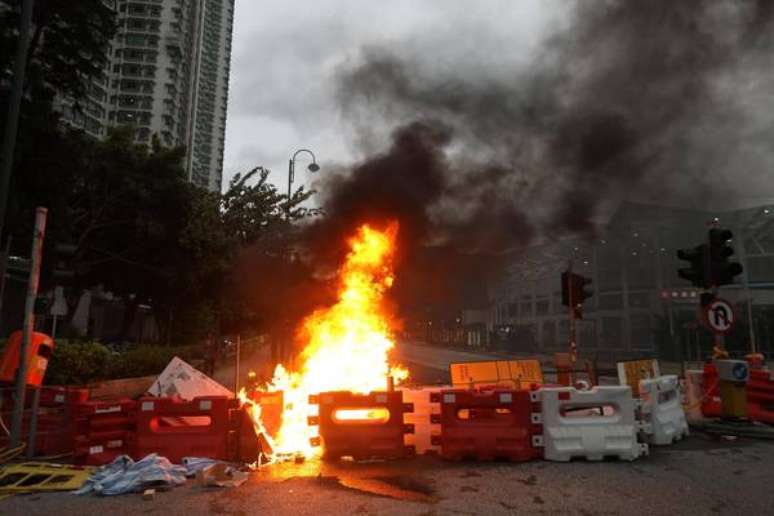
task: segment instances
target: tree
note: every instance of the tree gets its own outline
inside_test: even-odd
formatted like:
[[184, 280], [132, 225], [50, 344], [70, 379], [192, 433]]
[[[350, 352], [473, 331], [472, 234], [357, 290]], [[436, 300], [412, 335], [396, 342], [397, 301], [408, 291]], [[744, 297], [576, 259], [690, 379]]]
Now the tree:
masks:
[[[37, 0], [33, 14], [34, 30], [29, 48], [25, 87], [18, 133], [5, 230], [14, 233], [14, 242], [21, 245], [21, 253], [30, 230], [31, 215], [36, 205], [50, 206], [62, 200], [60, 193], [66, 190], [72, 175], [80, 146], [87, 144], [84, 136], [63, 129], [60, 124], [60, 114], [54, 111], [53, 98], [58, 94], [73, 101], [77, 109], [95, 83], [102, 80], [110, 48], [109, 43], [115, 32], [115, 12], [98, 0]], [[0, 93], [0, 110], [4, 120], [16, 46], [21, 0], [0, 0]], [[5, 125], [0, 123], [0, 138]]]
[[[27, 87], [36, 84], [45, 84], [49, 94], [57, 92], [77, 102], [84, 99], [91, 85], [91, 81], [101, 79], [108, 62], [109, 44], [117, 29], [115, 11], [107, 6], [100, 0], [36, 0], [33, 15], [33, 32], [28, 53]], [[18, 33], [17, 29], [22, 0], [0, 0], [0, 10], [4, 15], [0, 20], [0, 71], [12, 70], [12, 61]], [[32, 102], [38, 102], [41, 98], [31, 98]]]

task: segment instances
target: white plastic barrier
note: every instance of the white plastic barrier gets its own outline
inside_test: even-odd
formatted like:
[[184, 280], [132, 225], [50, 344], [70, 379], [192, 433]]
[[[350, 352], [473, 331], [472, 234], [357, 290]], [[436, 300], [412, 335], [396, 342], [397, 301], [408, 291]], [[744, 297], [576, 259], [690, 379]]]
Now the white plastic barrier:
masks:
[[440, 414], [440, 403], [430, 403], [430, 394], [451, 386], [429, 386], [416, 388], [401, 388], [404, 403], [414, 403], [414, 412], [404, 414], [404, 423], [414, 424], [414, 433], [404, 435], [405, 444], [414, 446], [417, 454], [434, 453], [439, 452], [439, 447], [432, 444], [431, 435], [440, 433], [440, 425], [431, 423], [431, 414]]
[[682, 403], [678, 376], [674, 375], [664, 375], [656, 378], [641, 380], [639, 384], [642, 420], [646, 423], [643, 433], [647, 442], [656, 445], [667, 445], [681, 439], [689, 434], [688, 426]]
[[578, 457], [597, 462], [608, 457], [631, 461], [648, 453], [648, 445], [637, 441], [637, 436], [641, 426], [635, 417], [636, 405], [629, 386], [599, 386], [587, 391], [579, 391], [571, 387], [551, 388], [543, 388], [533, 394], [535, 401], [540, 401], [542, 409], [544, 459], [565, 462]]

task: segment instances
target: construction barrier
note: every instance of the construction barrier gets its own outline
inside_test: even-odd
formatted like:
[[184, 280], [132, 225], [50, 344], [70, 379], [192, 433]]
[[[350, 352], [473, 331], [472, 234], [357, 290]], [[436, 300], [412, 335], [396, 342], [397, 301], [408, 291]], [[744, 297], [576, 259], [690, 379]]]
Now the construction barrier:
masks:
[[131, 439], [134, 434], [135, 426], [134, 417], [138, 402], [126, 399], [112, 401], [88, 401], [77, 404], [75, 414], [74, 461], [79, 464], [100, 465], [110, 462], [118, 456], [131, 453]]
[[310, 396], [309, 403], [319, 405], [318, 416], [309, 416], [308, 425], [319, 425], [319, 438], [311, 440], [313, 445], [323, 445], [323, 459], [335, 459], [345, 456], [349, 456], [356, 460], [372, 458], [400, 458], [415, 454], [415, 448], [404, 443], [404, 435], [414, 431], [414, 426], [404, 423], [404, 414], [413, 412], [413, 405], [404, 402], [401, 390], [391, 392], [375, 392], [368, 394], [357, 394], [349, 392], [326, 392]]
[[[34, 451], [36, 456], [59, 456], [72, 452], [74, 444], [74, 430], [75, 410], [76, 404], [88, 399], [89, 389], [73, 387], [47, 386], [40, 388], [40, 396], [36, 419], [36, 432], [34, 441]], [[14, 389], [3, 389], [0, 416], [6, 425], [10, 427], [14, 406]], [[25, 398], [25, 407], [22, 423], [22, 440], [29, 441], [34, 393], [29, 391]], [[4, 434], [0, 439], [0, 446], [7, 446], [9, 439]]]
[[483, 460], [505, 459], [513, 461], [527, 461], [541, 457], [542, 431], [537, 393], [526, 390], [495, 389], [482, 391], [449, 389], [431, 395], [431, 401], [440, 404], [440, 414], [432, 414], [433, 421], [441, 424], [441, 434], [433, 437], [433, 444], [440, 445], [442, 458], [454, 460], [466, 459]]
[[640, 407], [642, 419], [646, 424], [644, 434], [646, 443], [656, 445], [668, 445], [689, 435], [689, 431], [685, 413], [683, 408], [678, 376], [674, 375], [664, 375], [656, 378], [640, 380], [639, 389], [641, 403]]
[[[774, 424], [774, 374], [771, 370], [750, 368], [749, 373], [749, 378], [746, 385], [747, 403], [747, 415], [752, 420], [770, 424]], [[722, 408], [717, 367], [714, 363], [709, 362], [704, 364], [703, 379], [705, 394], [701, 407], [702, 414], [706, 417], [722, 417]]]
[[404, 413], [404, 423], [413, 425], [414, 432], [405, 435], [405, 444], [413, 446], [417, 455], [430, 453], [432, 454], [440, 452], [440, 447], [432, 442], [432, 435], [440, 433], [440, 424], [432, 422], [431, 415], [440, 414], [440, 405], [431, 401], [431, 395], [438, 392], [450, 386], [426, 386], [428, 387], [401, 388], [404, 402], [413, 404], [414, 412]]
[[284, 396], [282, 391], [270, 392], [263, 392], [256, 389], [249, 392], [247, 397], [260, 406], [261, 416], [261, 421], [266, 432], [272, 437], [276, 437], [281, 426], [284, 408]]
[[231, 424], [231, 410], [238, 408], [238, 400], [223, 396], [194, 397], [191, 401], [168, 398], [142, 397], [138, 402], [136, 414], [136, 431], [132, 445], [132, 455], [139, 459], [150, 453], [157, 453], [169, 459], [172, 463], [180, 464], [183, 457], [189, 456], [228, 460], [233, 456], [233, 428]]
[[774, 424], [774, 372], [763, 369], [750, 369], [749, 372], [750, 377], [747, 383], [747, 408], [749, 417], [754, 420], [770, 424]]
[[630, 461], [648, 453], [648, 445], [637, 441], [637, 436], [642, 427], [635, 417], [636, 405], [630, 386], [598, 386], [588, 391], [579, 391], [571, 387], [551, 388], [544, 388], [536, 392], [535, 397], [540, 400], [543, 428], [544, 459], [564, 462], [577, 458], [595, 461], [611, 458]]
[[685, 377], [683, 393], [684, 393], [684, 409], [686, 416], [689, 421], [698, 421], [704, 418], [701, 409], [705, 394], [703, 385], [704, 381], [704, 377], [703, 370], [695, 370], [689, 369], [685, 371]]
[[714, 364], [710, 362], [705, 363], [702, 378], [702, 385], [703, 393], [701, 407], [702, 414], [706, 417], [720, 417], [722, 414], [722, 407], [720, 395], [718, 374]]

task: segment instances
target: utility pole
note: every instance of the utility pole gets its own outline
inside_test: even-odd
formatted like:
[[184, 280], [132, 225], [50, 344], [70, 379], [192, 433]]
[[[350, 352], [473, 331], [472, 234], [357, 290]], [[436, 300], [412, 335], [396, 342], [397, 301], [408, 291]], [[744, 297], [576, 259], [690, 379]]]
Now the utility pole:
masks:
[[38, 290], [39, 277], [47, 215], [47, 209], [39, 206], [36, 210], [36, 215], [31, 254], [31, 263], [25, 307], [22, 341], [19, 353], [19, 358], [16, 376], [16, 394], [11, 431], [11, 448], [18, 446], [21, 440], [22, 425], [25, 402], [27, 371], [28, 367], [27, 358], [30, 346], [35, 320], [34, 308]]
[[29, 36], [31, 29], [34, 0], [23, 0], [19, 28], [19, 35], [16, 48], [13, 79], [10, 95], [0, 158], [0, 236], [2, 235], [5, 223], [5, 217], [10, 181], [14, 158], [17, 130], [24, 85], [29, 45]]
[[573, 368], [577, 360], [576, 319], [576, 309], [577, 301], [574, 297], [574, 279], [572, 271], [572, 260], [569, 260], [568, 265], [568, 273], [567, 277], [568, 285], [567, 284], [569, 299], [569, 337], [570, 357]]

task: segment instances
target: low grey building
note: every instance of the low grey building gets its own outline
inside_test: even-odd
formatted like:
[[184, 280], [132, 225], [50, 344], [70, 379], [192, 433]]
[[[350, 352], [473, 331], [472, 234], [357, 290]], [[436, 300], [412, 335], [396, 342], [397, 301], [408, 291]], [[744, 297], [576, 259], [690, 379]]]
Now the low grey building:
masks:
[[720, 296], [733, 304], [736, 317], [734, 328], [724, 341], [731, 351], [740, 354], [754, 347], [770, 355], [774, 349], [774, 205], [730, 211], [706, 212], [624, 202], [595, 237], [545, 240], [529, 248], [512, 261], [504, 272], [503, 280], [492, 289], [492, 331], [511, 348], [551, 352], [567, 350], [569, 335], [568, 309], [561, 304], [560, 276], [571, 260], [575, 272], [591, 278], [593, 295], [583, 306], [584, 319], [578, 324], [578, 343], [581, 356], [595, 356], [603, 360], [643, 356], [696, 359], [706, 357], [712, 347], [713, 335], [698, 322], [699, 292], [677, 275], [677, 269], [688, 265], [676, 257], [677, 249], [695, 247], [707, 239], [707, 230], [714, 225], [733, 231], [732, 245], [737, 253], [731, 258], [745, 267], [736, 284], [721, 288]]

